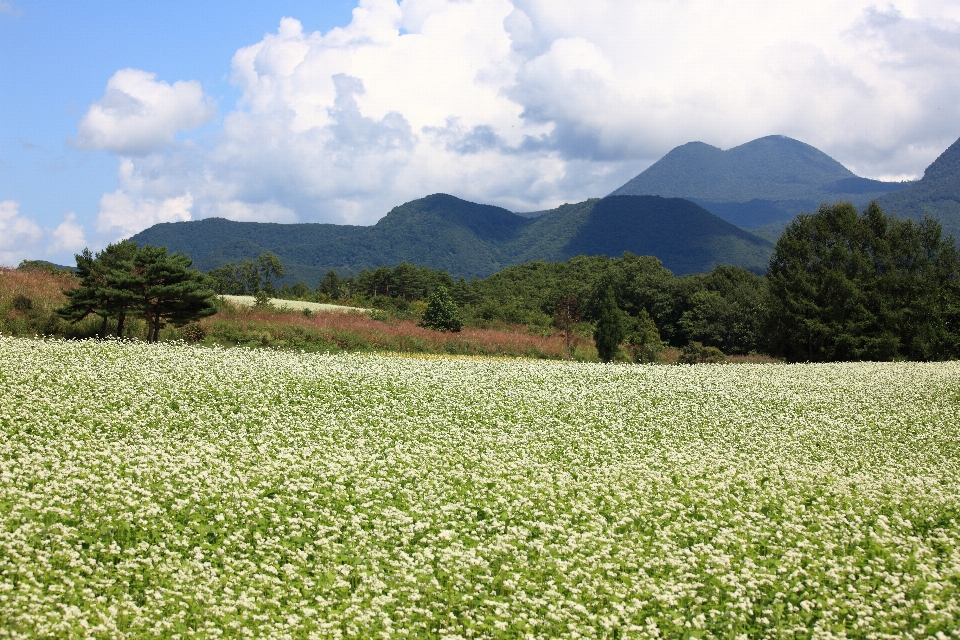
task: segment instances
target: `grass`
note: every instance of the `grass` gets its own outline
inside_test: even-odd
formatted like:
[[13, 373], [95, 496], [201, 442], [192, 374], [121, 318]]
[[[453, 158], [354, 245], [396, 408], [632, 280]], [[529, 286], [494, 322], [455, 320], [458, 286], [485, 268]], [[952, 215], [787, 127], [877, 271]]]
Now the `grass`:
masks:
[[66, 299], [61, 291], [77, 286], [78, 280], [72, 273], [53, 273], [43, 270], [20, 270], [0, 267], [0, 333], [22, 336], [47, 335], [70, 338], [82, 338], [95, 336], [100, 326], [99, 319], [91, 317], [77, 324], [71, 324], [62, 320], [54, 313], [55, 309], [63, 305]]
[[[301, 349], [315, 351], [392, 351], [399, 352], [522, 357], [559, 359], [565, 357], [565, 343], [560, 335], [538, 335], [526, 333], [522, 327], [514, 327], [512, 331], [491, 329], [465, 328], [457, 333], [439, 332], [421, 328], [413, 320], [402, 320], [381, 316], [377, 319], [366, 313], [321, 312], [306, 316], [301, 313], [261, 310], [225, 305], [220, 313], [200, 322], [206, 330], [206, 342], [210, 344], [260, 346]], [[596, 358], [595, 347], [581, 340], [577, 352], [580, 358]]]

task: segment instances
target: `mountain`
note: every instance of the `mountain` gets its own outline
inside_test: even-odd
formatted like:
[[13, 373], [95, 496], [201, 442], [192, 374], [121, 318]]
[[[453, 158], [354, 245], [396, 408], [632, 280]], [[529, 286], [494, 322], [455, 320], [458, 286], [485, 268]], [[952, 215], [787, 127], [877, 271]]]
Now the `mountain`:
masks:
[[940, 221], [945, 233], [952, 233], [956, 238], [960, 238], [960, 138], [939, 156], [925, 171], [921, 180], [911, 184], [902, 190], [882, 197], [879, 202], [884, 211], [903, 217], [919, 220], [928, 215]]
[[279, 256], [287, 272], [284, 282], [314, 284], [331, 268], [345, 275], [405, 261], [445, 270], [455, 276], [487, 276], [508, 266], [536, 260], [559, 261], [583, 254], [619, 256], [626, 250], [638, 255], [654, 255], [676, 274], [705, 272], [720, 264], [738, 265], [761, 274], [766, 269], [773, 244], [718, 218], [689, 200], [651, 196], [612, 196], [559, 207], [532, 218], [498, 207], [467, 202], [446, 194], [436, 194], [396, 207], [373, 226], [236, 222], [218, 218], [155, 225], [130, 238], [141, 244], [163, 246], [189, 254], [203, 272], [229, 262], [238, 262], [271, 251]]
[[725, 151], [701, 142], [691, 142], [675, 148], [657, 162], [616, 190], [610, 195], [656, 195], [689, 199], [726, 221], [747, 229], [757, 229], [766, 225], [784, 224], [803, 211], [815, 211], [821, 203], [849, 200], [860, 206], [884, 195], [904, 188], [910, 183], [890, 183], [858, 177], [838, 162], [812, 146], [784, 136], [767, 136]]

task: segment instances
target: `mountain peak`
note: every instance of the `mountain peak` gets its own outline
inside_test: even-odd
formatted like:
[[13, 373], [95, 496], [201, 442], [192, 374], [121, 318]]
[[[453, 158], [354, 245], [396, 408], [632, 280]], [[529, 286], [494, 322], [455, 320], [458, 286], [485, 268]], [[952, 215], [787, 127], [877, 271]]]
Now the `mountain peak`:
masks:
[[840, 163], [811, 145], [783, 135], [768, 135], [723, 151], [702, 142], [691, 142], [675, 148], [646, 170], [616, 190], [610, 195], [657, 195], [690, 199], [728, 222], [750, 229], [791, 219], [799, 212], [815, 210], [824, 200], [850, 199], [859, 205], [902, 186], [860, 179]]

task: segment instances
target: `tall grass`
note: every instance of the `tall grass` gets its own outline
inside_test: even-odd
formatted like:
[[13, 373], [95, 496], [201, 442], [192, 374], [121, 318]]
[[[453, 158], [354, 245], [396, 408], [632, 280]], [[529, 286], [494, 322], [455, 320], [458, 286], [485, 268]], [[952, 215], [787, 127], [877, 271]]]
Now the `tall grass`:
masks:
[[[411, 353], [438, 353], [472, 355], [512, 356], [557, 359], [565, 357], [565, 345], [560, 335], [534, 335], [524, 332], [522, 327], [506, 330], [467, 328], [458, 333], [437, 332], [419, 327], [411, 320], [379, 320], [362, 313], [322, 312], [306, 316], [301, 313], [247, 309], [224, 304], [219, 314], [200, 322], [207, 332], [207, 341], [223, 344], [238, 344], [252, 346], [288, 347], [325, 351], [395, 351]], [[580, 359], [595, 359], [595, 351], [590, 344], [579, 344], [577, 354]]]
[[64, 321], [56, 315], [55, 310], [67, 301], [62, 291], [77, 286], [78, 280], [73, 274], [62, 272], [55, 273], [41, 270], [20, 270], [0, 267], [0, 333], [17, 336], [43, 335], [70, 338], [82, 338], [95, 336], [100, 326], [99, 318], [91, 317], [75, 324]]

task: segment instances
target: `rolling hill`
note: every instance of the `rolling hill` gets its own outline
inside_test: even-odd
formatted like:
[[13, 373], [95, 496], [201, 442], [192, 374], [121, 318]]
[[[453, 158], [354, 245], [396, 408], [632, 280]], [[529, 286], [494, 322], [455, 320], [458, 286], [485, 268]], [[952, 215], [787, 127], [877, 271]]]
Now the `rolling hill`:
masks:
[[835, 160], [812, 146], [784, 136], [767, 136], [725, 151], [701, 142], [691, 142], [675, 148], [657, 162], [616, 190], [610, 195], [656, 195], [690, 199], [722, 219], [746, 229], [758, 229], [766, 225], [783, 226], [800, 212], [816, 210], [821, 203], [849, 200], [861, 207], [872, 200], [906, 187], [910, 183], [889, 183], [858, 177]]
[[278, 255], [288, 271], [284, 281], [291, 283], [301, 280], [313, 286], [330, 268], [344, 274], [405, 261], [445, 270], [455, 276], [487, 276], [507, 266], [535, 260], [565, 260], [580, 254], [620, 256], [625, 250], [640, 255], [654, 255], [676, 274], [705, 272], [720, 264], [738, 265], [761, 274], [766, 268], [773, 244], [715, 216], [688, 200], [650, 196], [613, 196], [564, 205], [531, 219], [498, 207], [468, 202], [445, 194], [436, 194], [396, 207], [373, 226], [236, 222], [218, 218], [155, 225], [131, 237], [139, 243], [163, 246], [189, 254], [201, 270], [209, 270], [227, 262], [251, 259], [268, 250]]

